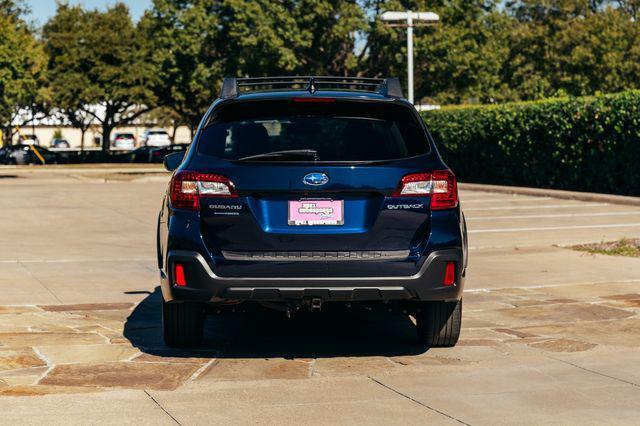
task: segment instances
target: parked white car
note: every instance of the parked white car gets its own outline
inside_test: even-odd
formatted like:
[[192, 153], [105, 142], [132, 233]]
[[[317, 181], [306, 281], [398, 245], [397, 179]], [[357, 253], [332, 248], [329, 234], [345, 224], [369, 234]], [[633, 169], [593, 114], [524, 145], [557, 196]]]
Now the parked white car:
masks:
[[128, 133], [118, 132], [113, 135], [111, 146], [112, 148], [121, 149], [131, 149], [135, 148], [135, 137], [132, 133]]
[[146, 129], [141, 138], [141, 142], [143, 146], [147, 146], [162, 147], [171, 145], [171, 139], [168, 133], [163, 129]]
[[37, 136], [33, 134], [21, 134], [19, 137], [19, 143], [25, 145], [41, 145]]

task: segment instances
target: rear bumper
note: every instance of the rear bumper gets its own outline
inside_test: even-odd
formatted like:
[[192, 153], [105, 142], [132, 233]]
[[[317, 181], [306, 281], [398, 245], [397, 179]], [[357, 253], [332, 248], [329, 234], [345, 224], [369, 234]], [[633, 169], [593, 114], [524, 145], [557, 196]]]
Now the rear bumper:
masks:
[[[325, 301], [377, 301], [410, 300], [418, 301], [457, 300], [461, 299], [464, 283], [463, 258], [462, 249], [437, 250], [429, 254], [416, 274], [410, 276], [356, 277], [222, 277], [215, 274], [203, 256], [193, 251], [170, 251], [167, 256], [166, 273], [161, 274], [163, 298], [168, 301], [174, 300], [210, 302], [222, 302], [232, 300], [276, 301], [299, 300], [309, 298], [319, 298]], [[178, 262], [186, 266], [187, 286], [174, 286], [173, 265]], [[445, 263], [450, 261], [457, 262], [455, 285], [444, 286]]]

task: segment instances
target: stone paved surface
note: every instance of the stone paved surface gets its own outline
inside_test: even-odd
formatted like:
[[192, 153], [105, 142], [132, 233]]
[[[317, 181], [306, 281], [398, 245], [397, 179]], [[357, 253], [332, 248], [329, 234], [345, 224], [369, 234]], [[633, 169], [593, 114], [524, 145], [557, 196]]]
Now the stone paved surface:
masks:
[[544, 288], [499, 289], [468, 293], [464, 300], [464, 330], [457, 348], [426, 351], [414, 343], [413, 325], [409, 319], [397, 315], [335, 312], [299, 318], [292, 322], [275, 313], [264, 311], [259, 322], [241, 317], [209, 318], [207, 325], [207, 340], [202, 350], [184, 352], [167, 349], [162, 343], [159, 326], [159, 293], [155, 292], [140, 304], [57, 305], [53, 310], [46, 306], [5, 307], [0, 313], [0, 394], [11, 395], [34, 394], [119, 388], [173, 390], [185, 383], [278, 379], [305, 379], [411, 373], [428, 375], [443, 366], [467, 367], [493, 363], [498, 359], [512, 360], [522, 357], [562, 358], [591, 353], [614, 354], [640, 348], [640, 295], [637, 282], [567, 286]]
[[0, 179], [0, 382], [0, 409], [6, 422], [101, 423], [301, 423], [488, 423], [637, 423], [640, 416], [640, 259], [588, 255], [562, 248], [571, 243], [640, 236], [640, 208], [469, 191], [461, 194], [470, 227], [471, 262], [464, 301], [462, 338], [456, 348], [427, 350], [415, 344], [412, 320], [398, 315], [357, 312], [325, 312], [289, 320], [269, 310], [254, 316], [209, 317], [204, 347], [196, 351], [175, 351], [164, 347], [160, 334], [159, 293], [153, 255], [155, 218], [165, 178], [105, 181], [104, 170], [95, 180], [88, 171], [79, 178], [72, 172], [1, 172], [18, 177]]

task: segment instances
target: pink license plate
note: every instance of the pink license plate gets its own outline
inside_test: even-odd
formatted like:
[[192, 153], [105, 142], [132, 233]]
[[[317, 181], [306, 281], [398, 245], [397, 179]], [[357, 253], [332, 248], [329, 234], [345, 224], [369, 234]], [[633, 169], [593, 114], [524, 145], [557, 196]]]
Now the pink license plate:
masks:
[[288, 224], [296, 226], [338, 225], [344, 225], [343, 208], [343, 200], [338, 201], [322, 199], [304, 199], [297, 201], [289, 201], [288, 210]]

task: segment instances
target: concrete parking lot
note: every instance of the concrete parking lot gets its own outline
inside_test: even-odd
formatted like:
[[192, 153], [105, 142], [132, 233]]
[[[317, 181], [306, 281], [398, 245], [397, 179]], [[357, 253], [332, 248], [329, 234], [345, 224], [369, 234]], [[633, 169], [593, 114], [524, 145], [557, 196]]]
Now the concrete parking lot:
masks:
[[587, 254], [566, 248], [574, 244], [640, 236], [640, 207], [542, 197], [465, 190], [460, 193], [470, 229], [470, 262], [464, 300], [462, 337], [456, 348], [427, 350], [415, 344], [412, 321], [392, 314], [328, 313], [288, 320], [274, 312], [263, 317], [231, 317], [208, 319], [205, 345], [198, 351], [172, 351], [162, 345], [155, 249], [156, 217], [168, 175], [135, 169], [0, 169], [0, 408], [3, 423], [153, 423], [157, 424], [242, 423], [312, 423], [423, 424], [427, 422], [477, 424], [524, 423], [638, 423], [640, 409], [640, 259]]

